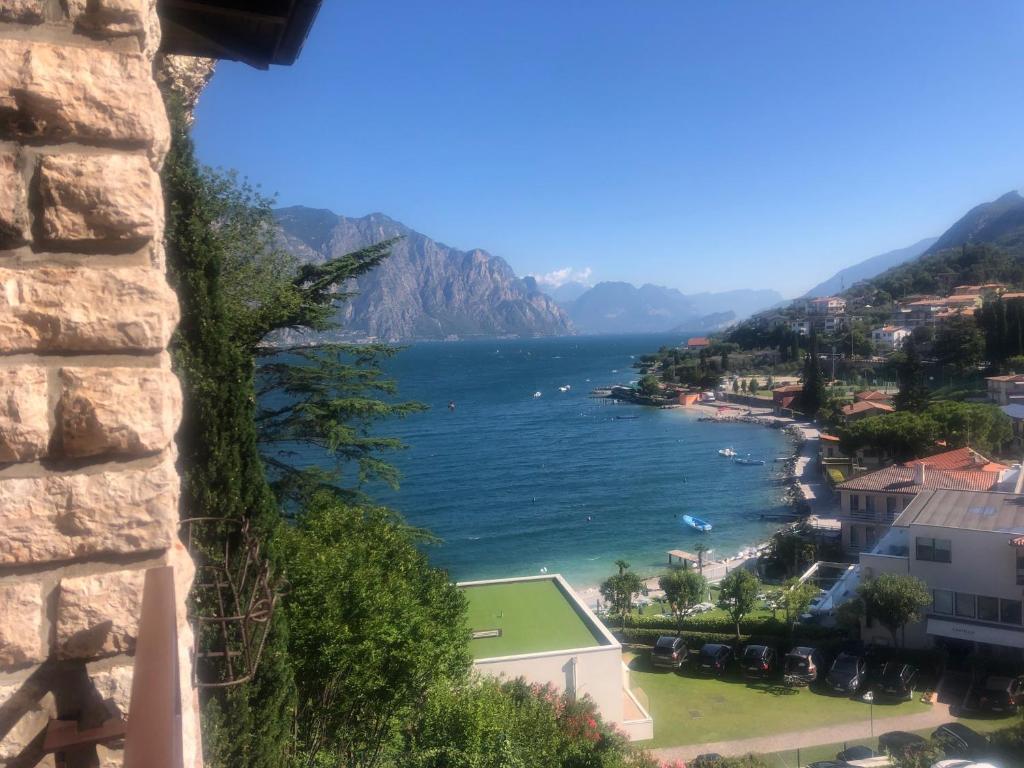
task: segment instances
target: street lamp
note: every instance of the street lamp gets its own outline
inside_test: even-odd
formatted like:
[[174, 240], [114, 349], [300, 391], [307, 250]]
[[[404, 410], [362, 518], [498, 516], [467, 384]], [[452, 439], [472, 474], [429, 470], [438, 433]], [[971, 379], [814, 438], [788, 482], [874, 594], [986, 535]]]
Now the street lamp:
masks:
[[873, 691], [868, 691], [862, 696], [863, 700], [869, 703], [870, 732], [870, 736], [873, 740], [873, 706], [874, 696]]

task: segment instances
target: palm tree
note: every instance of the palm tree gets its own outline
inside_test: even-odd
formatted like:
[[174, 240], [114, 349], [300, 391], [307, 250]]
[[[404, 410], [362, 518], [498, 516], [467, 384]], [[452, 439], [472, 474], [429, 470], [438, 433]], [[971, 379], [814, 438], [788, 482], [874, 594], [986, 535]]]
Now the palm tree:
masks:
[[618, 571], [620, 575], [630, 568], [630, 564], [625, 560], [621, 558], [615, 561], [615, 565], [618, 567]]
[[700, 573], [703, 574], [703, 554], [708, 551], [707, 546], [702, 543], [697, 543], [695, 549], [698, 559], [698, 568]]

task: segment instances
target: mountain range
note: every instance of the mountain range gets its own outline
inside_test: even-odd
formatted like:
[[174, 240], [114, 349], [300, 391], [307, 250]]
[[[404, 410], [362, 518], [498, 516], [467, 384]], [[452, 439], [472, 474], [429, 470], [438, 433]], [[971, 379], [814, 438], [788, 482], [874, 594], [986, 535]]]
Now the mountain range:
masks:
[[811, 298], [834, 295], [840, 293], [860, 281], [872, 278], [890, 269], [920, 256], [936, 243], [939, 238], [932, 237], [920, 240], [912, 245], [875, 256], [839, 271], [831, 277], [805, 292], [804, 297]]
[[400, 237], [381, 265], [344, 288], [357, 294], [341, 305], [337, 319], [343, 327], [317, 339], [358, 337], [392, 341], [484, 337], [569, 335], [573, 330], [568, 317], [555, 301], [540, 291], [533, 277], [518, 278], [505, 260], [479, 249], [464, 251], [446, 246], [378, 212], [359, 218], [344, 217], [327, 210], [295, 206], [274, 211], [283, 246], [301, 261], [319, 263], [386, 239]]

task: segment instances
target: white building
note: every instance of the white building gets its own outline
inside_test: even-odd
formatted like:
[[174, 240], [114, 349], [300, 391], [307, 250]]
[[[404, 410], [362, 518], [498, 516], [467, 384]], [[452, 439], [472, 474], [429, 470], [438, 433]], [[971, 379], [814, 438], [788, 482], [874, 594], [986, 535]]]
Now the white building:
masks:
[[630, 688], [628, 668], [623, 663], [621, 645], [560, 575], [550, 575], [458, 583], [469, 602], [469, 619], [473, 635], [471, 643], [475, 669], [481, 673], [509, 680], [524, 678], [528, 683], [547, 684], [574, 697], [589, 696], [595, 703], [603, 719], [618, 726], [633, 740], [653, 739], [653, 720]]
[[902, 347], [906, 340], [912, 334], [908, 328], [891, 325], [886, 325], [872, 331], [872, 341], [876, 349], [887, 351], [893, 351]]
[[[921, 491], [870, 552], [861, 553], [859, 579], [869, 579], [884, 573], [910, 574], [926, 582], [933, 598], [922, 621], [905, 629], [905, 642], [908, 647], [944, 646], [954, 653], [976, 652], [1004, 658], [1024, 659], [1024, 613], [1021, 600], [1024, 593], [1024, 496], [1013, 494], [930, 489]], [[891, 644], [893, 638], [878, 622], [863, 629], [864, 640]]]

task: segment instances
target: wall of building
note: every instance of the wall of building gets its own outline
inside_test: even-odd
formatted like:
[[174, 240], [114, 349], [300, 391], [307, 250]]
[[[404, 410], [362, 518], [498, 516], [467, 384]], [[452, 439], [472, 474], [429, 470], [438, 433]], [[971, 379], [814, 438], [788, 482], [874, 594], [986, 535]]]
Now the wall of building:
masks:
[[[179, 486], [173, 439], [181, 413], [181, 396], [166, 349], [178, 318], [177, 301], [165, 278], [162, 238], [164, 213], [159, 174], [169, 141], [167, 120], [151, 66], [160, 35], [154, 0], [8, 0], [0, 4], [0, 598], [0, 765], [52, 765], [53, 758], [38, 755], [47, 718], [102, 718], [101, 701], [107, 698], [122, 715], [127, 713], [144, 569], [172, 563], [176, 570], [185, 765], [197, 763], [197, 732], [190, 681], [190, 637], [183, 603], [192, 579], [191, 563], [177, 539]], [[101, 766], [120, 765], [120, 752], [99, 747]]]

